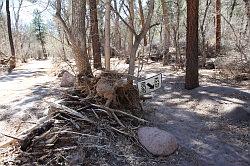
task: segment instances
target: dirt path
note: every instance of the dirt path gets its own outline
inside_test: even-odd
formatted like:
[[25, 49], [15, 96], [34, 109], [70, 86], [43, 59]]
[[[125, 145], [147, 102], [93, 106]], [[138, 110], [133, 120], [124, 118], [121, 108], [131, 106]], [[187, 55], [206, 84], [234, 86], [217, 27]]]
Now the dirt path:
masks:
[[[53, 100], [53, 95], [59, 92], [55, 90], [53, 82], [56, 78], [51, 74], [52, 64], [51, 60], [47, 60], [45, 61], [32, 61], [17, 68], [9, 75], [1, 75], [0, 78], [0, 132], [14, 136], [19, 133], [24, 129], [31, 125], [44, 115], [47, 107], [45, 100]], [[0, 141], [5, 141], [8, 137], [3, 137], [0, 133]]]
[[[180, 146], [195, 152], [206, 165], [218, 165], [233, 166], [237, 165], [244, 166], [250, 165], [250, 136], [250, 90], [243, 87], [235, 87], [225, 84], [212, 83], [212, 80], [207, 80], [205, 81], [201, 78], [201, 86], [195, 90], [189, 91], [184, 89], [184, 81], [183, 72], [176, 72], [170, 71], [168, 67], [159, 67], [163, 65], [154, 64], [154, 65], [148, 66], [143, 74], [150, 76], [154, 74], [163, 73], [163, 84], [162, 88], [154, 93], [152, 99], [144, 103], [145, 110], [149, 112], [148, 117], [154, 125], [175, 135], [179, 142]], [[201, 77], [204, 77], [204, 72], [210, 72], [208, 71], [201, 71]]]

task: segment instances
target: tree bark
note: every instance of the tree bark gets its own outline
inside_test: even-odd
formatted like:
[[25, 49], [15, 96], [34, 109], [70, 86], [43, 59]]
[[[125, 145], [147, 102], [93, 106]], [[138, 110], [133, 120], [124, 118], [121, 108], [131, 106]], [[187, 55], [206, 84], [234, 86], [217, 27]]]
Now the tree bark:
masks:
[[[129, 26], [134, 29], [134, 0], [128, 0], [129, 2], [129, 14], [130, 12], [129, 21]], [[128, 35], [128, 49], [127, 53], [128, 51], [128, 57], [131, 51], [132, 51], [134, 36], [133, 32], [130, 31]]]
[[236, 0], [233, 0], [233, 2], [229, 16], [229, 21], [230, 23], [233, 15], [233, 12], [237, 3], [236, 4]]
[[106, 10], [105, 11], [105, 49], [104, 47], [105, 55], [105, 70], [109, 71], [110, 69], [110, 56], [111, 52], [110, 45], [110, 11], [111, 7], [110, 9], [111, 2], [110, 0], [106, 0], [105, 3]]
[[101, 69], [102, 68], [101, 59], [100, 42], [99, 37], [98, 23], [97, 14], [97, 5], [96, 0], [89, 0], [90, 12], [91, 31], [92, 46], [93, 54], [94, 64], [94, 68], [99, 69]]
[[[116, 48], [120, 53], [121, 49], [121, 34], [120, 30], [119, 17], [117, 13], [115, 16], [115, 46]], [[114, 6], [115, 10], [120, 12], [121, 7], [124, 2], [124, 0], [123, 1], [120, 7], [119, 6], [119, 11], [118, 9], [117, 0], [114, 0]]]
[[6, 8], [7, 18], [7, 22], [8, 34], [9, 40], [11, 51], [10, 64], [9, 68], [9, 72], [10, 72], [16, 67], [16, 63], [15, 50], [12, 36], [11, 21], [9, 6], [9, 0], [6, 0]]
[[86, 44], [86, 33], [85, 26], [86, 6], [86, 0], [72, 0], [72, 34], [74, 37], [76, 44], [77, 47], [79, 47], [79, 52], [76, 57], [77, 60], [76, 61], [77, 66], [79, 66], [81, 72], [78, 74], [83, 75], [92, 75], [91, 67], [89, 61], [87, 53]]
[[86, 35], [85, 24], [86, 4], [86, 0], [72, 0], [72, 24], [71, 31], [64, 20], [62, 19], [61, 14], [61, 0], [56, 0], [56, 18], [58, 19], [65, 31], [68, 36], [69, 41], [70, 39], [72, 49], [74, 53], [74, 57], [79, 76], [85, 75], [90, 77], [93, 76], [86, 49]]
[[200, 26], [201, 36], [201, 41], [202, 39], [201, 44], [202, 44], [201, 47], [202, 59], [201, 66], [204, 67], [206, 63], [206, 56], [207, 58], [206, 47], [205, 43], [206, 41], [206, 36], [205, 23], [209, 8], [212, 2], [211, 0], [206, 0], [206, 5], [204, 15]]
[[[150, 25], [153, 14], [154, 8], [154, 0], [150, 0], [149, 3], [148, 13], [147, 16], [146, 21], [144, 25], [141, 30], [139, 35], [135, 35], [135, 40], [133, 46], [132, 44], [132, 49], [130, 51], [130, 57], [129, 70], [128, 74], [132, 76], [134, 75], [135, 66], [136, 54], [138, 48], [141, 40], [145, 37], [148, 31], [151, 27]], [[129, 80], [129, 83], [132, 83], [131, 77]]]
[[198, 18], [199, 4], [199, 0], [187, 0], [187, 31], [186, 38], [187, 36], [186, 55], [186, 71], [185, 84], [185, 88], [189, 90], [192, 89], [193, 89], [199, 86], [198, 73]]
[[168, 6], [166, 0], [161, 0], [161, 2], [163, 13], [163, 35], [164, 33], [163, 40], [164, 46], [167, 51], [167, 53], [168, 53], [170, 45], [170, 34], [169, 21]]
[[218, 54], [220, 53], [221, 45], [221, 0], [216, 0], [216, 53]]
[[248, 32], [247, 30], [248, 36], [248, 49], [250, 49], [250, 0], [244, 0], [245, 4], [247, 19], [248, 19], [247, 24]]
[[[143, 27], [145, 23], [143, 22], [145, 22], [144, 17], [144, 15], [142, 5], [142, 1], [140, 0], [138, 0], [139, 8], [139, 15], [140, 13], [141, 23], [142, 27]], [[147, 36], [145, 36], [144, 39], [144, 46], [148, 45], [147, 44]]]

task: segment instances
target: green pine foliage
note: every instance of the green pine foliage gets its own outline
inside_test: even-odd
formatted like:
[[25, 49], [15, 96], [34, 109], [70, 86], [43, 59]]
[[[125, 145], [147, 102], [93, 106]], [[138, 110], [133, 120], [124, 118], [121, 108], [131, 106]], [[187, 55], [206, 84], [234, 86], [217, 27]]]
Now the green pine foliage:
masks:
[[34, 13], [34, 17], [32, 21], [32, 28], [37, 40], [43, 44], [45, 44], [45, 39], [47, 28], [46, 30], [46, 25], [43, 21], [42, 16], [41, 18], [41, 13], [37, 10], [35, 10]]

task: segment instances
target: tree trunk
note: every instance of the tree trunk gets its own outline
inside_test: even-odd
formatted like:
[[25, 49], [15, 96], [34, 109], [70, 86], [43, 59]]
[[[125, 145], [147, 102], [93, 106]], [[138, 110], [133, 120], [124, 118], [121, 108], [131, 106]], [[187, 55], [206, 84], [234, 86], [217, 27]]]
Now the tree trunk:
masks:
[[41, 45], [44, 59], [47, 59], [47, 55], [48, 56], [46, 51], [45, 42], [43, 41], [41, 41]]
[[236, 0], [233, 0], [233, 2], [229, 16], [229, 21], [230, 23], [233, 15], [233, 12], [235, 8], [236, 4]]
[[[129, 20], [129, 26], [134, 29], [134, 0], [128, 0], [129, 2], [129, 11], [130, 15]], [[133, 32], [129, 31], [128, 38], [128, 49], [127, 53], [128, 51], [128, 56], [131, 56], [129, 55], [132, 50], [133, 44], [134, 35]]]
[[13, 5], [13, 9], [15, 21], [15, 27], [17, 32], [19, 32], [19, 24], [20, 12], [23, 2], [23, 0], [18, 0], [19, 2], [18, 9], [17, 7], [17, 11], [15, 14], [14, 6], [14, 2]]
[[22, 48], [23, 43], [21, 37], [22, 39], [22, 36], [19, 31], [19, 25], [20, 11], [22, 7], [23, 1], [24, 0], [18, 0], [18, 4], [17, 11], [15, 8], [14, 1], [12, 2], [13, 10], [12, 8], [14, 15], [14, 21], [15, 19], [14, 23], [15, 27], [14, 40], [15, 54], [17, 54], [22, 57], [22, 61], [25, 61], [25, 59], [23, 55], [21, 54], [23, 53]]
[[210, 6], [212, 1], [210, 0], [206, 0], [206, 5], [204, 14], [201, 25], [200, 24], [201, 38], [201, 47], [202, 59], [201, 66], [204, 67], [206, 63], [206, 59], [207, 55], [206, 50], [206, 36], [205, 23], [208, 12], [208, 10]]
[[168, 6], [166, 0], [161, 0], [161, 2], [163, 13], [163, 31], [164, 37], [163, 35], [164, 51], [165, 49], [164, 54], [164, 61], [165, 59], [167, 64], [170, 58], [168, 52], [169, 52], [170, 42], [170, 34], [169, 21]]
[[7, 21], [8, 33], [10, 46], [11, 50], [11, 56], [10, 61], [9, 72], [10, 72], [16, 67], [16, 63], [15, 50], [12, 36], [11, 21], [9, 6], [9, 0], [6, 0], [6, 5]]
[[98, 26], [97, 11], [97, 7], [96, 0], [89, 0], [90, 12], [91, 31], [92, 46], [93, 54], [94, 64], [94, 68], [99, 69], [101, 69], [102, 68], [101, 59], [100, 45], [99, 34]]
[[[119, 17], [117, 13], [115, 16], [115, 46], [116, 48], [120, 53], [121, 49], [121, 34], [120, 30]], [[117, 0], [114, 0], [114, 4], [115, 10], [120, 12], [121, 7], [120, 6], [118, 11], [118, 9]]]
[[105, 49], [104, 47], [105, 55], [105, 68], [108, 72], [110, 69], [110, 56], [111, 52], [110, 45], [110, 11], [111, 7], [110, 9], [111, 2], [110, 0], [106, 0], [105, 3], [106, 10], [105, 11]]
[[57, 19], [58, 19], [65, 31], [71, 44], [72, 49], [74, 53], [74, 57], [79, 76], [85, 75], [86, 76], [93, 76], [86, 50], [86, 35], [85, 24], [86, 4], [86, 0], [72, 0], [72, 24], [71, 31], [64, 20], [62, 19], [61, 14], [61, 0], [56, 0], [56, 13], [55, 15]]
[[174, 44], [176, 51], [176, 67], [181, 68], [183, 67], [182, 57], [181, 55], [179, 41], [180, 31], [179, 33], [180, 25], [180, 0], [177, 0], [176, 3], [177, 12], [176, 21], [175, 27], [173, 27], [174, 35], [173, 34], [174, 38]]
[[218, 54], [220, 53], [221, 45], [221, 0], [216, 0], [216, 53]]
[[186, 36], [187, 40], [186, 51], [186, 68], [185, 87], [187, 89], [193, 89], [199, 86], [198, 73], [198, 18], [199, 4], [199, 0], [187, 0], [187, 32]]
[[248, 49], [250, 49], [250, 0], [244, 0], [245, 4], [247, 19], [248, 19], [247, 24], [248, 32], [247, 30], [248, 36]]
[[[144, 24], [144, 21], [145, 23], [144, 16], [142, 5], [142, 1], [140, 0], [138, 0], [139, 6], [139, 12], [141, 20], [141, 24], [143, 28]], [[144, 46], [148, 45], [147, 44], [147, 36], [145, 36], [144, 39]]]
[[[154, 8], [154, 0], [150, 0], [149, 3], [149, 7], [147, 16], [146, 21], [140, 32], [140, 34], [135, 36], [135, 40], [133, 46], [132, 44], [132, 49], [130, 51], [130, 56], [129, 71], [129, 75], [133, 76], [134, 74], [135, 67], [136, 53], [139, 46], [140, 42], [146, 35], [148, 31], [151, 27], [150, 25], [153, 14]], [[132, 79], [130, 77], [129, 79], [129, 83], [132, 83]]]
[[91, 67], [89, 61], [87, 53], [86, 44], [86, 34], [85, 25], [86, 5], [86, 0], [72, 0], [72, 33], [75, 43], [71, 43], [75, 45], [75, 47], [77, 47], [80, 49], [74, 49], [76, 61], [76, 64], [79, 70], [79, 75], [92, 75]]
[[1, 13], [3, 5], [3, 1], [1, 2], [0, 3], [0, 13]]
[[58, 24], [57, 26], [57, 31], [59, 35], [60, 41], [62, 52], [60, 53], [62, 53], [61, 57], [64, 62], [67, 62], [68, 60], [66, 54], [65, 48], [64, 44], [65, 46], [64, 40], [65, 36], [64, 38], [64, 32]]

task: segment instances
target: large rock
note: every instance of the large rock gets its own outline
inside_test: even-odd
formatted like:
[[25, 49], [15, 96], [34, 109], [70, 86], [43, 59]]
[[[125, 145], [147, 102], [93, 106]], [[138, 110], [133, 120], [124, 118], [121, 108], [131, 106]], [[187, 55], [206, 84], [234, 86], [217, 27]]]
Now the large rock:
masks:
[[64, 72], [62, 77], [60, 86], [63, 87], [70, 87], [74, 86], [75, 80], [75, 79], [74, 75], [70, 74], [67, 70], [66, 72]]
[[171, 134], [163, 130], [161, 130], [155, 127], [140, 127], [138, 131], [138, 135], [140, 143], [151, 153], [154, 155], [166, 156], [172, 154], [178, 147], [177, 141], [175, 137]]

